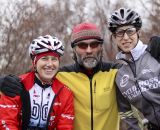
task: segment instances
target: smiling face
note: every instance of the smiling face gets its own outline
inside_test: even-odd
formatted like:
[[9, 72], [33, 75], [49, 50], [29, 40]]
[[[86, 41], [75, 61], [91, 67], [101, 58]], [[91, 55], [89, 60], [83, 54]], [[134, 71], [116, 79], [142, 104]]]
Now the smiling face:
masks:
[[122, 26], [124, 27], [119, 27], [113, 35], [112, 38], [114, 43], [118, 44], [117, 45], [123, 52], [128, 53], [137, 45], [138, 39], [139, 31], [135, 30], [137, 29], [132, 26]]
[[40, 58], [37, 62], [35, 66], [36, 68], [36, 72], [37, 70], [36, 76], [44, 83], [48, 83], [52, 82], [53, 77], [55, 76], [59, 68], [59, 61], [58, 57], [51, 56], [47, 55], [48, 56], [44, 56]]

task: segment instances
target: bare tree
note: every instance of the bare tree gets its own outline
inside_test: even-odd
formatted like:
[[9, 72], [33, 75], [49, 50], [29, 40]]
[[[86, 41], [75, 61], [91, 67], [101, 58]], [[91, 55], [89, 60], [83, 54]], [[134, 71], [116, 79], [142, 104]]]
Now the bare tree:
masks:
[[[77, 23], [83, 20], [83, 5], [85, 5], [85, 1], [80, 3], [75, 3], [72, 1], [61, 1], [57, 0], [53, 4], [49, 6], [41, 5], [35, 0], [16, 1], [12, 0], [14, 1], [9, 1], [6, 8], [2, 13], [1, 11], [0, 17], [3, 17], [3, 20], [0, 21], [1, 23], [1, 40], [0, 57], [2, 60], [0, 61], [0, 65], [1, 75], [7, 74], [10, 73], [18, 74], [23, 73], [28, 70], [28, 69], [31, 64], [30, 57], [29, 59], [28, 52], [28, 46], [32, 39], [40, 35], [50, 34], [56, 36], [61, 39], [66, 43], [66, 54], [64, 58], [62, 60], [62, 64], [69, 63], [70, 63], [71, 58], [68, 60], [70, 56], [68, 54], [68, 45], [71, 29], [71, 25], [74, 25], [74, 20]], [[79, 10], [78, 8], [77, 10], [78, 6], [79, 4]], [[8, 15], [3, 15], [6, 14]], [[74, 19], [76, 18], [77, 20]]]
[[149, 38], [154, 35], [159, 35], [160, 33], [160, 28], [159, 24], [160, 18], [158, 17], [160, 13], [160, 1], [156, 0], [144, 0], [146, 1], [140, 0], [143, 10], [147, 15], [147, 17], [141, 17], [146, 20], [146, 26], [144, 31], [143, 29], [142, 36], [143, 40], [146, 42], [148, 42]]
[[29, 41], [36, 33], [32, 33], [36, 31], [35, 30], [33, 25], [34, 23], [35, 22], [31, 21], [31, 15], [35, 13], [37, 9], [32, 6], [31, 5], [30, 7], [31, 3], [36, 7], [38, 8], [39, 4], [35, 1], [29, 0], [31, 1], [23, 1], [23, 3], [19, 2], [20, 3], [13, 1], [9, 1], [3, 13], [0, 14], [3, 15], [3, 20], [1, 23], [2, 30], [1, 34], [1, 45], [0, 54], [1, 59], [2, 59], [0, 63], [1, 67], [1, 74], [6, 74], [12, 72], [17, 73], [24, 72], [26, 69], [28, 65], [27, 54], [27, 50], [28, 44], [27, 44]]

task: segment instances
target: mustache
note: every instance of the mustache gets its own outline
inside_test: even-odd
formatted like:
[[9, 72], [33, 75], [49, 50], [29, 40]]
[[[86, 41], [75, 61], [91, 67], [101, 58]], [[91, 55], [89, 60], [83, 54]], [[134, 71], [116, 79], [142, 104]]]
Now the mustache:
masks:
[[87, 56], [83, 58], [83, 60], [91, 58], [96, 59], [98, 59], [96, 57], [92, 56]]

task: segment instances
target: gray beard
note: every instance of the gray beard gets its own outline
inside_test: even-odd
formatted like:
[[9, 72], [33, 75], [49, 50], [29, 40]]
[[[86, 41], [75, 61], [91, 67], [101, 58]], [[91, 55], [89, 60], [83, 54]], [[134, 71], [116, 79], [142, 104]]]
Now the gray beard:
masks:
[[100, 53], [97, 53], [99, 54], [95, 57], [87, 57], [82, 59], [78, 54], [74, 53], [75, 55], [75, 61], [79, 64], [86, 68], [87, 69], [91, 69], [97, 66], [97, 64], [101, 61], [102, 55], [101, 51]]
[[98, 62], [96, 58], [85, 58], [82, 62], [83, 66], [88, 69], [93, 69], [91, 68], [97, 67], [95, 66], [99, 63]]

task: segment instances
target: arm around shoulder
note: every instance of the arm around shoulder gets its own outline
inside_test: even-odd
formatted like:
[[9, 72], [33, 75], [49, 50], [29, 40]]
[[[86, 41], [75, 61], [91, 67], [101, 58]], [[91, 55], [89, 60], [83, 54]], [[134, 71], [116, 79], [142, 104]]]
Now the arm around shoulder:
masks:
[[20, 95], [21, 91], [22, 93], [23, 87], [23, 86], [20, 80], [17, 76], [13, 75], [7, 75], [7, 76], [0, 78], [0, 91], [6, 95], [11, 97], [15, 97], [16, 95]]

